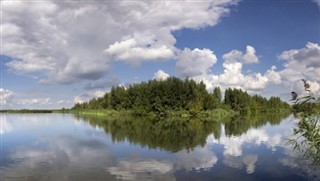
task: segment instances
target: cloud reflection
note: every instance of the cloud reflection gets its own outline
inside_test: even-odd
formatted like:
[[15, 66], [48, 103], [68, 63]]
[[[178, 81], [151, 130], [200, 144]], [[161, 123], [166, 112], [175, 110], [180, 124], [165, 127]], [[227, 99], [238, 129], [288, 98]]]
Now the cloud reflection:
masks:
[[246, 170], [247, 174], [251, 174], [254, 173], [255, 169], [255, 163], [257, 162], [258, 158], [258, 156], [256, 155], [249, 155], [238, 157], [236, 157], [228, 155], [224, 157], [223, 163], [228, 166], [233, 168], [242, 169], [244, 165], [246, 168]]
[[150, 160], [125, 160], [119, 161], [116, 166], [106, 168], [106, 171], [110, 172], [111, 174], [116, 176], [117, 179], [130, 180], [175, 180], [173, 174], [172, 176], [173, 170], [173, 164], [169, 161], [163, 161], [152, 159], [148, 159]]
[[[103, 171], [95, 168], [100, 168], [113, 165], [115, 161], [111, 152], [104, 143], [94, 140], [89, 140], [66, 136], [62, 136], [51, 139], [42, 139], [40, 144], [35, 143], [28, 147], [22, 147], [12, 153], [9, 156], [12, 161], [12, 163], [3, 168], [4, 178], [12, 178], [18, 180], [47, 180], [51, 181], [60, 180], [86, 180], [99, 177], [104, 178], [112, 178], [112, 176]], [[48, 146], [44, 146], [43, 144], [48, 144]], [[97, 175], [94, 173], [100, 173]]]
[[253, 144], [257, 145], [264, 144], [273, 151], [277, 150], [276, 149], [276, 146], [279, 146], [281, 142], [282, 136], [278, 133], [276, 133], [272, 135], [267, 133], [267, 131], [263, 129], [250, 129], [245, 133], [239, 136], [233, 136], [229, 137], [225, 135], [223, 130], [222, 135], [219, 140], [215, 140], [214, 135], [209, 135], [207, 139], [207, 143], [210, 144], [218, 144], [216, 143], [223, 145], [224, 149], [224, 155], [239, 156], [243, 155], [242, 154], [242, 148], [244, 144]]
[[214, 166], [217, 162], [218, 159], [214, 153], [214, 152], [209, 150], [208, 147], [204, 147], [206, 148], [197, 148], [191, 152], [187, 152], [186, 150], [181, 151], [177, 153], [176, 154], [177, 162], [176, 160], [177, 168], [180, 169], [186, 169], [187, 171], [191, 171], [192, 169], [199, 170], [201, 169], [208, 170]]
[[5, 117], [2, 113], [0, 116], [0, 122], [1, 120], [0, 125], [1, 123], [0, 130], [0, 135], [4, 135], [4, 134], [8, 133], [13, 129], [11, 124], [9, 123], [11, 122], [7, 122], [7, 120], [6, 115]]
[[312, 162], [312, 160], [306, 160], [302, 153], [298, 151], [293, 150], [289, 145], [285, 146], [284, 145], [285, 153], [286, 157], [282, 158], [279, 159], [279, 162], [283, 165], [287, 167], [298, 169], [300, 169], [300, 171], [296, 174], [304, 176], [307, 175], [310, 180], [313, 181], [319, 181], [320, 179], [320, 165], [311, 164]]

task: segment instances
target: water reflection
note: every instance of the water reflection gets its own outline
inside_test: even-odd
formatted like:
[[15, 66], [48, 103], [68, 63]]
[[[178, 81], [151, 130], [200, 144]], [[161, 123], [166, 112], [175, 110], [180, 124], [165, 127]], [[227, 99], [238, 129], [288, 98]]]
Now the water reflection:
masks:
[[2, 114], [0, 114], [0, 119], [1, 123], [0, 130], [0, 135], [6, 134], [7, 133], [11, 131], [12, 129], [12, 125], [11, 127], [10, 123], [7, 122], [6, 116], [5, 116]]
[[164, 160], [164, 161], [152, 159], [146, 160], [134, 159], [136, 160], [122, 160], [117, 163], [116, 166], [110, 167], [106, 169], [109, 172], [113, 175], [115, 175], [117, 179], [130, 180], [175, 180], [173, 174], [174, 169], [173, 168], [173, 164], [168, 160]]
[[214, 152], [208, 149], [208, 147], [203, 147], [205, 148], [197, 148], [190, 152], [183, 150], [176, 153], [176, 163], [177, 169], [184, 169], [188, 171], [192, 171], [193, 169], [198, 170], [202, 169], [206, 171], [210, 170], [213, 166], [217, 163], [218, 159]]
[[248, 155], [239, 157], [235, 157], [230, 155], [226, 155], [224, 158], [223, 163], [228, 166], [233, 168], [242, 169], [242, 168], [245, 164], [246, 168], [247, 175], [248, 174], [252, 174], [255, 170], [255, 163], [257, 162], [258, 158], [258, 156], [256, 155]]
[[291, 147], [284, 144], [286, 136], [291, 134], [290, 128], [294, 125], [290, 118], [278, 122], [278, 126], [274, 126], [277, 121], [266, 119], [252, 123], [247, 122], [246, 126], [240, 126], [241, 122], [230, 120], [226, 124], [215, 121], [183, 120], [150, 120], [146, 118], [133, 119], [125, 118], [120, 120], [104, 119], [100, 117], [90, 116], [82, 117], [70, 115], [35, 115], [24, 116], [20, 119], [19, 115], [4, 115], [6, 124], [10, 126], [10, 130], [2, 133], [3, 146], [3, 162], [1, 162], [1, 180], [112, 180], [225, 180], [320, 180], [319, 167], [309, 165], [308, 160], [304, 160], [300, 155], [292, 151]]
[[[92, 173], [97, 172], [96, 168], [104, 167], [108, 165], [112, 167], [114, 158], [110, 150], [109, 151], [105, 144], [95, 140], [84, 140], [74, 137], [63, 136], [52, 139], [42, 139], [39, 144], [49, 144], [44, 147], [37, 145], [33, 145], [29, 147], [21, 147], [11, 153], [9, 156], [13, 163], [6, 167], [4, 171], [5, 178], [13, 178], [17, 180], [43, 180], [45, 177], [45, 180], [89, 180], [93, 176], [101, 179], [105, 177], [112, 178], [111, 176], [106, 174], [95, 175]], [[85, 172], [93, 172], [89, 174]]]
[[[190, 151], [197, 146], [205, 146], [207, 142], [207, 138], [209, 134], [213, 139], [218, 140], [220, 139], [222, 129], [221, 124], [219, 121], [191, 119], [186, 120], [178, 118], [162, 119], [153, 119], [137, 117], [135, 118], [128, 118], [110, 119], [97, 116], [81, 116], [77, 115], [77, 119], [88, 121], [93, 126], [98, 126], [103, 128], [107, 134], [110, 134], [113, 140], [119, 142], [126, 140], [134, 144], [138, 144], [142, 146], [147, 146], [148, 148], [161, 149], [172, 152], [176, 152], [185, 149]], [[241, 135], [253, 127], [257, 128], [269, 123], [270, 124], [279, 124], [280, 122], [286, 115], [267, 115], [263, 116], [262, 115], [260, 120], [258, 116], [254, 117], [249, 117], [233, 118], [227, 121], [223, 127], [224, 135], [235, 138], [227, 140], [231, 148], [227, 150], [232, 152], [238, 150], [231, 150], [233, 149], [237, 149], [236, 146], [243, 143], [243, 140], [254, 139], [258, 139], [255, 141], [262, 141], [266, 135], [257, 134], [253, 131], [249, 132], [249, 137], [232, 137], [235, 135]], [[274, 139], [279, 139], [276, 136]]]
[[146, 118], [135, 118], [109, 119], [103, 119], [97, 116], [85, 116], [80, 118], [82, 118], [93, 126], [98, 126], [103, 128], [108, 135], [109, 133], [113, 141], [120, 142], [127, 140], [133, 144], [138, 144], [145, 147], [156, 149], [163, 149], [167, 151], [174, 152], [184, 149], [191, 150], [198, 145], [205, 146], [208, 134], [212, 133], [216, 137], [220, 137], [221, 128], [220, 123], [215, 121], [201, 121], [196, 119], [186, 120], [177, 119], [159, 120], [153, 120]]

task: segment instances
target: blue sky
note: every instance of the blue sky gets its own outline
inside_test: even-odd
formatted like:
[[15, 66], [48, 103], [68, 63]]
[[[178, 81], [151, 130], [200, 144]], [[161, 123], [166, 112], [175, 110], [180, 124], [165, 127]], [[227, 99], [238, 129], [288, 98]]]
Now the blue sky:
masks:
[[1, 3], [1, 87], [0, 91], [2, 109], [43, 108], [53, 108], [70, 107], [76, 102], [85, 101], [93, 97], [101, 96], [113, 86], [130, 84], [153, 79], [164, 79], [169, 76], [186, 77], [205, 82], [209, 91], [218, 86], [224, 89], [228, 87], [242, 88], [252, 94], [260, 94], [264, 96], [279, 96], [284, 100], [288, 100], [292, 89], [303, 95], [303, 88], [300, 79], [307, 79], [311, 85], [313, 93], [320, 94], [320, 0], [293, 0], [289, 1], [251, 0], [236, 1], [232, 0], [191, 1], [114, 1], [110, 2], [92, 1], [75, 2], [71, 1], [2, 1]]

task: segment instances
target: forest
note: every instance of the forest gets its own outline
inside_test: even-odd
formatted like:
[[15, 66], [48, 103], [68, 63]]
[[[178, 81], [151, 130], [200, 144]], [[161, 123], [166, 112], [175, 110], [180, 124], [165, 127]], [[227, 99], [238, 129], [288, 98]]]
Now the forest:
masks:
[[220, 87], [215, 87], [212, 92], [208, 92], [204, 83], [202, 82], [197, 83], [197, 82], [191, 79], [182, 80], [175, 77], [171, 77], [165, 80], [151, 80], [137, 84], [133, 84], [127, 87], [122, 86], [114, 87], [102, 97], [98, 98], [94, 98], [87, 102], [79, 103], [75, 104], [72, 110], [78, 111], [85, 110], [117, 110], [115, 111], [129, 110], [142, 115], [152, 112], [157, 114], [164, 115], [171, 111], [188, 111], [191, 115], [195, 115], [203, 111], [208, 111], [217, 109], [230, 110], [243, 114], [252, 114], [273, 111], [280, 112], [284, 110], [290, 110], [290, 106], [288, 103], [284, 102], [278, 97], [265, 98], [259, 95], [249, 95], [247, 92], [240, 89], [232, 88], [234, 89], [229, 88], [225, 90], [224, 98], [222, 98]]

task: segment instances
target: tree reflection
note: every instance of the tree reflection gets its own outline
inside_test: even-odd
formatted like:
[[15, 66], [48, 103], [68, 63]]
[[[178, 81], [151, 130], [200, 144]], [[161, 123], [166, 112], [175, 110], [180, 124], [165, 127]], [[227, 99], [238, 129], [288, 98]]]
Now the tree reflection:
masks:
[[280, 123], [282, 119], [288, 117], [288, 113], [279, 113], [275, 114], [263, 114], [252, 116], [235, 116], [231, 118], [231, 119], [225, 122], [225, 130], [226, 136], [238, 136], [246, 132], [251, 128], [258, 128], [263, 126], [267, 124], [276, 125]]
[[186, 120], [173, 118], [162, 120], [164, 119], [152, 119], [145, 117], [127, 117], [116, 119], [109, 119], [98, 116], [87, 116], [79, 116], [92, 125], [102, 127], [107, 134], [109, 134], [114, 142], [120, 142], [126, 140], [134, 144], [138, 144], [143, 147], [147, 147], [155, 149], [163, 149], [172, 152], [176, 152], [184, 149], [191, 150], [198, 145], [205, 146], [207, 136], [212, 132], [217, 140], [221, 133], [221, 124], [217, 121], [212, 121], [193, 119]]
[[[93, 126], [97, 126], [102, 127], [107, 134], [109, 134], [114, 142], [128, 141], [133, 144], [138, 144], [144, 147], [155, 149], [163, 149], [172, 152], [177, 152], [184, 149], [191, 151], [197, 146], [205, 146], [208, 135], [213, 134], [215, 139], [219, 139], [221, 135], [221, 122], [212, 120], [202, 120], [194, 118], [192, 119], [170, 118], [164, 119], [153, 119], [146, 117], [134, 117], [112, 118], [107, 118], [99, 116], [87, 115], [76, 115], [78, 119], [82, 119], [88, 122]], [[264, 115], [259, 117], [242, 118], [244, 117], [234, 118], [225, 122], [225, 131], [227, 136], [236, 135], [240, 135], [252, 127], [256, 128], [264, 125], [268, 123], [273, 124], [279, 123], [284, 116], [271, 116]]]

